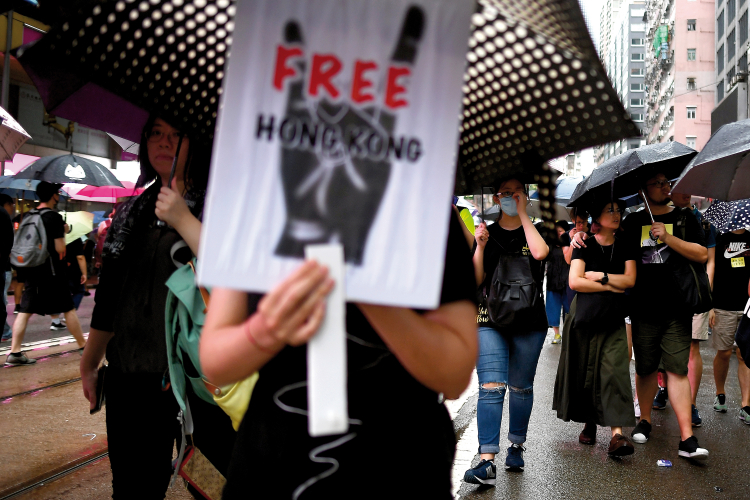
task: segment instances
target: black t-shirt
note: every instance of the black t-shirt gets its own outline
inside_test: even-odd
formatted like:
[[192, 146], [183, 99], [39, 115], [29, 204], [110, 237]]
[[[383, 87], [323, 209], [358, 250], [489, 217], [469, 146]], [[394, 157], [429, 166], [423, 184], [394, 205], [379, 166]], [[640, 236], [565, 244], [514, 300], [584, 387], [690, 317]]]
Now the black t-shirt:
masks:
[[[420, 453], [430, 457], [431, 480], [420, 485], [426, 498], [448, 497], [450, 490], [450, 471], [455, 441], [451, 419], [444, 406], [438, 402], [438, 395], [415, 379], [389, 350], [356, 305], [351, 303], [346, 306], [348, 405], [350, 419], [361, 421], [351, 424], [349, 431], [355, 435], [330, 449], [325, 445], [338, 440], [343, 436], [309, 437], [306, 416], [288, 408], [306, 410], [306, 346], [286, 347], [262, 368], [247, 412], [240, 428], [223, 499], [247, 498], [248, 484], [258, 498], [291, 498], [294, 489], [331, 466], [312, 461], [309, 455], [316, 447], [325, 446], [324, 456], [333, 458], [341, 465], [336, 473], [311, 485], [301, 498], [340, 498], [351, 494], [351, 488], [361, 484], [362, 470], [372, 477], [386, 477], [395, 470], [413, 463], [413, 454], [393, 452], [395, 448], [420, 436], [427, 438], [418, 440]], [[474, 299], [475, 285], [470, 253], [456, 216], [451, 215], [440, 304]], [[295, 472], [283, 481], [267, 481], [278, 471], [278, 463], [293, 463]], [[368, 498], [388, 490], [388, 484], [376, 481], [374, 485], [368, 485]], [[254, 313], [259, 297], [253, 294], [247, 299], [250, 313]]]
[[719, 309], [731, 311], [743, 311], [748, 299], [748, 283], [750, 279], [750, 230], [740, 234], [735, 234], [731, 232], [719, 235], [716, 239], [716, 254], [715, 271], [713, 287], [713, 306]]
[[[637, 278], [630, 299], [631, 315], [647, 317], [663, 315], [665, 311], [675, 314], [690, 313], [689, 307], [680, 300], [681, 293], [672, 274], [671, 259], [687, 262], [686, 258], [659, 240], [655, 242], [649, 235], [652, 223], [648, 211], [633, 212], [625, 218], [622, 224], [627, 242], [636, 249]], [[693, 243], [698, 243], [705, 246], [705, 235], [695, 216], [689, 211], [684, 211], [675, 208], [670, 213], [654, 216], [654, 221], [664, 223], [668, 233], [683, 239], [680, 224], [685, 223], [685, 241]]]
[[79, 238], [77, 238], [66, 246], [66, 255], [65, 260], [67, 267], [67, 278], [72, 281], [79, 282], [82, 275], [79, 263], [77, 257], [83, 255], [83, 241]]
[[5, 271], [10, 271], [10, 253], [12, 249], [14, 241], [14, 233], [13, 226], [9, 214], [4, 209], [0, 209], [0, 270]]
[[[616, 237], [614, 245], [601, 246], [594, 236], [586, 240], [586, 248], [574, 248], [571, 261], [580, 260], [585, 261], [585, 271], [605, 272], [609, 274], [625, 274], [625, 261], [637, 259], [637, 254], [624, 237]], [[621, 322], [626, 315], [625, 308], [625, 298], [623, 294], [607, 291], [600, 292], [577, 292], [578, 297], [576, 313], [576, 318], [584, 318], [589, 320]]]
[[[496, 223], [488, 227], [489, 239], [485, 247], [483, 263], [484, 263], [485, 279], [481, 286], [484, 296], [487, 296], [494, 272], [498, 265], [502, 253], [518, 253], [528, 257], [533, 278], [536, 282], [539, 290], [542, 291], [545, 261], [537, 261], [531, 254], [526, 238], [523, 226], [513, 230], [505, 230]], [[535, 322], [519, 326], [519, 328], [536, 331], [541, 330], [546, 330], [548, 326], [543, 300], [538, 302], [539, 308], [538, 314], [533, 315]]]
[[[55, 274], [65, 275], [66, 262], [60, 259], [60, 256], [55, 248], [55, 239], [64, 238], [65, 232], [64, 227], [65, 223], [61, 215], [53, 210], [44, 210], [41, 215], [47, 238], [47, 246], [50, 258], [54, 264]], [[45, 273], [47, 269], [51, 269], [47, 262], [42, 267]]]

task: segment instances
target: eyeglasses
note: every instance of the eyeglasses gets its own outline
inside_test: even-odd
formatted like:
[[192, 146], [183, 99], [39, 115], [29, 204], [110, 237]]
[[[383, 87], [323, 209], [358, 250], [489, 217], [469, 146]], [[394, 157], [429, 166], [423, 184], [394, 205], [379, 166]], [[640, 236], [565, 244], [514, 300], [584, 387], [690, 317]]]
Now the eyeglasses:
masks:
[[656, 187], [659, 189], [663, 188], [667, 184], [670, 188], [674, 184], [670, 181], [666, 180], [659, 180], [652, 183], [646, 184], [647, 187]]
[[162, 130], [158, 129], [154, 129], [146, 134], [148, 142], [154, 143], [158, 143], [162, 140], [164, 136], [167, 136], [170, 142], [175, 144], [179, 142], [180, 137], [184, 135], [182, 132], [176, 131], [171, 132], [167, 134]]
[[507, 191], [503, 192], [500, 192], [496, 195], [500, 198], [509, 198], [513, 196], [514, 194], [519, 193], [524, 193], [525, 195], [525, 191]]

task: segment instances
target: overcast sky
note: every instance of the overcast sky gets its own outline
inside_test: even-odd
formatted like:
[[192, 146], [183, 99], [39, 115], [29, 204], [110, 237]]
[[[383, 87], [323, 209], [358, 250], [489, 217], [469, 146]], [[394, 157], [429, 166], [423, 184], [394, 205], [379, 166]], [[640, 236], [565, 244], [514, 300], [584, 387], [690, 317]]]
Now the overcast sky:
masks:
[[579, 0], [582, 7], [582, 10], [590, 28], [591, 36], [598, 50], [599, 26], [599, 17], [600, 11], [606, 0]]

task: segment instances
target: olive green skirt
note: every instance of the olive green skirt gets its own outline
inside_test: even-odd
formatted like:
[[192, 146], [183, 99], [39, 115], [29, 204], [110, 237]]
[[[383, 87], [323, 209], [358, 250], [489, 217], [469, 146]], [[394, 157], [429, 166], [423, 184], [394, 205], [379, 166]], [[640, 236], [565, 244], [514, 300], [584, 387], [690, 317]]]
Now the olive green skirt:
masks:
[[595, 424], [608, 427], [629, 427], [635, 425], [632, 388], [630, 378], [626, 328], [623, 320], [617, 323], [604, 324], [601, 328], [573, 328], [577, 300], [574, 299], [564, 325], [561, 351], [554, 391], [553, 408], [561, 420]]

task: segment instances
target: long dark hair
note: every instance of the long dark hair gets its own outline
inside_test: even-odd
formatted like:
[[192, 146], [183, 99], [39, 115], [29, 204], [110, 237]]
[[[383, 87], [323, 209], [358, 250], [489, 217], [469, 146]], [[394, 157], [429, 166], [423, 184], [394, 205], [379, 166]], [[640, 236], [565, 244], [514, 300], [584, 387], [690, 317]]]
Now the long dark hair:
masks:
[[[184, 132], [185, 136], [189, 141], [188, 154], [185, 166], [184, 175], [184, 182], [186, 190], [206, 190], [210, 160], [210, 148], [192, 134]], [[159, 118], [178, 130], [183, 131], [174, 125], [166, 118], [157, 114], [151, 114], [142, 131], [138, 155], [141, 172], [136, 184], [137, 187], [142, 187], [159, 177], [157, 173], [150, 162], [148, 154], [148, 136], [153, 128], [156, 119]]]

